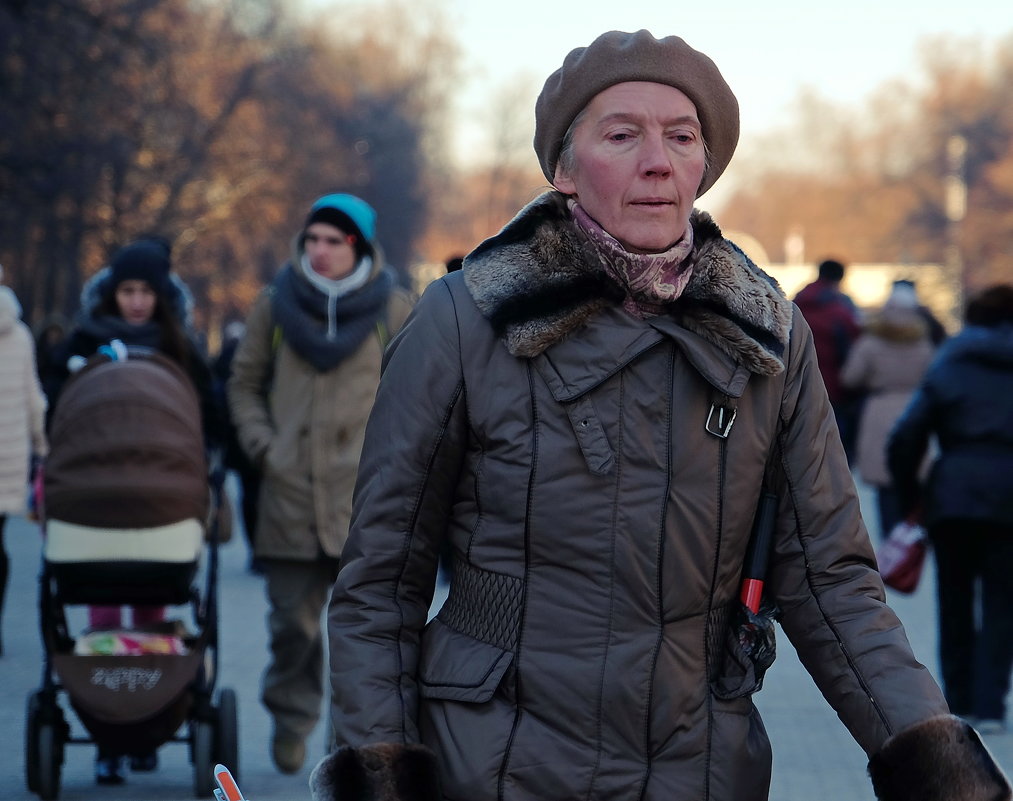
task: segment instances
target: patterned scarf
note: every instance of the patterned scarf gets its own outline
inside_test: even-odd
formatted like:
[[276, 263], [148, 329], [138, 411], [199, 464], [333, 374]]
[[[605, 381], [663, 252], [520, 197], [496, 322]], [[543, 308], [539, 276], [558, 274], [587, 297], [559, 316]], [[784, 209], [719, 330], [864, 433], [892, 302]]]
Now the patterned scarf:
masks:
[[582, 232], [601, 260], [608, 275], [626, 290], [623, 306], [626, 311], [639, 319], [659, 315], [681, 295], [692, 274], [693, 230], [688, 225], [685, 234], [666, 252], [655, 254], [636, 254], [628, 251], [596, 222], [588, 214], [575, 200], [569, 199], [568, 205], [578, 230]]

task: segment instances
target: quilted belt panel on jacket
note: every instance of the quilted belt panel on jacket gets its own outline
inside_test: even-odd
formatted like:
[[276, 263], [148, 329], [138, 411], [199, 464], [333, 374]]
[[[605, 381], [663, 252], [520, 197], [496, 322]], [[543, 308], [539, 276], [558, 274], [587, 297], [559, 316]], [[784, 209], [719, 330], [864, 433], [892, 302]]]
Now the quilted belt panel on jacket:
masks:
[[459, 632], [510, 651], [514, 650], [519, 636], [520, 614], [523, 595], [523, 581], [519, 578], [484, 570], [463, 561], [455, 559], [449, 596], [437, 616], [441, 622]]

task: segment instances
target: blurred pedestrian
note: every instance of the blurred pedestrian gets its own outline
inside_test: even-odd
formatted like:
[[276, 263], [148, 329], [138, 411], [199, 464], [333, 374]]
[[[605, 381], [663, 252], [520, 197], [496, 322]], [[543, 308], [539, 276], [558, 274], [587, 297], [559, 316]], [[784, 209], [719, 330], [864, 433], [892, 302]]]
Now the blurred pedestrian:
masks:
[[206, 355], [192, 327], [193, 299], [188, 287], [172, 269], [170, 243], [158, 237], [143, 237], [117, 250], [108, 265], [93, 276], [83, 288], [79, 315], [69, 335], [55, 351], [52, 363], [54, 374], [47, 379], [52, 382], [54, 395], [49, 400], [54, 407], [64, 383], [75, 366], [97, 352], [99, 347], [117, 339], [127, 346], [153, 349], [169, 357], [182, 366], [192, 381], [200, 400], [205, 438], [210, 448], [219, 445], [224, 432], [221, 410], [215, 402], [210, 369]]
[[847, 268], [839, 260], [827, 259], [818, 264], [817, 279], [799, 291], [793, 299], [812, 331], [818, 365], [835, 417], [840, 436], [850, 465], [854, 457], [856, 432], [862, 399], [860, 394], [851, 392], [841, 385], [840, 372], [854, 343], [861, 331], [859, 315], [853, 300], [841, 290], [841, 285]]
[[366, 420], [374, 399], [384, 347], [411, 310], [407, 294], [396, 288], [393, 271], [386, 265], [376, 235], [376, 213], [365, 201], [349, 194], [330, 194], [315, 200], [296, 239], [293, 255], [255, 302], [232, 364], [228, 397], [240, 444], [263, 474], [255, 537], [255, 555], [264, 570], [269, 607], [270, 660], [263, 679], [261, 699], [273, 718], [271, 753], [277, 768], [286, 774], [298, 771], [305, 760], [305, 740], [317, 724], [323, 701], [324, 646], [319, 621], [337, 570], [347, 532], [353, 490]]
[[[36, 366], [47, 399], [54, 398], [59, 390], [60, 380], [56, 377], [59, 372], [55, 362], [59, 350], [71, 327], [67, 319], [61, 313], [55, 312], [46, 316], [34, 329]], [[54, 404], [49, 403], [47, 409], [47, 431]]]
[[[1006, 702], [1013, 660], [1013, 488], [1013, 284], [991, 286], [971, 298], [966, 307], [964, 329], [942, 347], [889, 439], [889, 462], [905, 516], [919, 508], [934, 550], [937, 572], [940, 659], [945, 696], [954, 713], [978, 720], [979, 730], [993, 733], [1006, 728]], [[940, 448], [926, 486], [922, 490], [917, 476], [931, 436]]]
[[863, 332], [850, 351], [840, 373], [841, 386], [864, 396], [857, 432], [856, 467], [861, 479], [872, 487], [876, 495], [880, 536], [885, 537], [902, 518], [896, 492], [887, 466], [886, 447], [888, 435], [905, 408], [928, 367], [934, 353], [927, 323], [920, 312], [913, 288], [908, 282], [896, 282], [882, 308], [864, 322]]
[[893, 285], [894, 289], [907, 287], [916, 298], [917, 308], [919, 314], [927, 325], [930, 341], [936, 346], [940, 345], [948, 336], [946, 329], [929, 307], [917, 300], [917, 290], [915, 282], [910, 279], [897, 279]]
[[[712, 61], [675, 36], [658, 39], [643, 31], [607, 33], [571, 52], [545, 84], [536, 106], [535, 151], [553, 187], [467, 256], [463, 267], [432, 282], [388, 352], [364, 444], [351, 528], [329, 608], [332, 714], [337, 749], [316, 767], [310, 781], [316, 799], [519, 801], [523, 799], [585, 799], [589, 801], [758, 801], [768, 796], [771, 749], [751, 697], [763, 683], [775, 615], [830, 704], [868, 755], [876, 792], [887, 801], [1000, 798], [1009, 787], [967, 724], [951, 716], [929, 672], [915, 660], [900, 622], [889, 608], [815, 358], [810, 329], [779, 288], [693, 204], [722, 174], [737, 144], [739, 103]], [[747, 549], [764, 490], [760, 529], [772, 538], [765, 605], [740, 602]], [[437, 617], [428, 622], [441, 546], [447, 539], [454, 557], [453, 582]]]
[[223, 332], [223, 342], [218, 355], [212, 363], [212, 369], [215, 391], [225, 415], [226, 432], [223, 456], [224, 467], [235, 473], [238, 483], [240, 513], [250, 554], [248, 566], [251, 572], [259, 573], [263, 571], [254, 555], [254, 536], [256, 529], [261, 477], [261, 471], [243, 449], [228, 405], [227, 392], [228, 380], [231, 374], [231, 364], [245, 331], [245, 323], [235, 320], [226, 325]]
[[[26, 510], [30, 469], [33, 458], [41, 459], [48, 451], [44, 429], [46, 401], [37, 376], [33, 340], [30, 330], [20, 319], [21, 306], [10, 287], [0, 286], [0, 620], [2, 618], [9, 568], [8, 556], [4, 542], [4, 530], [8, 516], [23, 514]], [[0, 635], [0, 656], [4, 653]]]
[[[94, 276], [84, 287], [80, 319], [58, 351], [52, 379], [55, 395], [50, 401], [56, 406], [64, 383], [70, 374], [103, 346], [118, 340], [128, 347], [142, 347], [161, 352], [182, 366], [190, 378], [201, 401], [202, 423], [209, 448], [217, 446], [222, 436], [221, 415], [213, 396], [210, 370], [202, 351], [188, 331], [187, 323], [191, 299], [185, 285], [171, 271], [170, 246], [162, 239], [142, 238], [119, 249], [112, 257], [109, 265]], [[122, 755], [100, 746], [96, 757], [95, 772], [99, 784], [119, 784], [123, 782]], [[91, 629], [115, 629], [124, 625], [120, 606], [91, 606], [87, 612]], [[164, 620], [164, 607], [136, 606], [131, 609], [132, 627], [153, 627]], [[130, 756], [130, 770], [146, 772], [157, 769], [157, 752]]]

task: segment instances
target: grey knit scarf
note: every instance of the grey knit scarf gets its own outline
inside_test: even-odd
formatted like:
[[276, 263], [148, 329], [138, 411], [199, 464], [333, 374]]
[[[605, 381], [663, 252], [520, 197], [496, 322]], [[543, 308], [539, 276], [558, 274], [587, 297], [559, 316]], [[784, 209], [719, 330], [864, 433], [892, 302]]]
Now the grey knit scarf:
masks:
[[[272, 311], [275, 322], [280, 327], [284, 340], [299, 356], [319, 372], [328, 372], [352, 354], [375, 329], [376, 325], [384, 316], [394, 282], [392, 273], [387, 269], [381, 272], [359, 289], [337, 297], [329, 296], [298, 274], [298, 268], [288, 263], [273, 281]], [[328, 330], [329, 315], [336, 323]]]

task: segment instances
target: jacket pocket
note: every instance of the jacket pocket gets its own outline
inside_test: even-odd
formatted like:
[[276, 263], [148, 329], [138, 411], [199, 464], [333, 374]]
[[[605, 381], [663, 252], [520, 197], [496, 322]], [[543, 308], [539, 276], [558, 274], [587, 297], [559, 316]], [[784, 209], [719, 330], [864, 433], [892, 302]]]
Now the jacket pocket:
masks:
[[418, 684], [421, 697], [476, 703], [490, 701], [513, 659], [512, 652], [461, 633], [435, 619], [427, 626], [423, 638]]
[[713, 611], [710, 623], [711, 629], [709, 637], [711, 652], [710, 661], [715, 670], [711, 678], [711, 688], [714, 695], [721, 700], [731, 700], [750, 696], [761, 689], [764, 675], [774, 660], [776, 653], [776, 645], [774, 621], [778, 613], [776, 608], [764, 603], [756, 615], [742, 604], [737, 603]]

